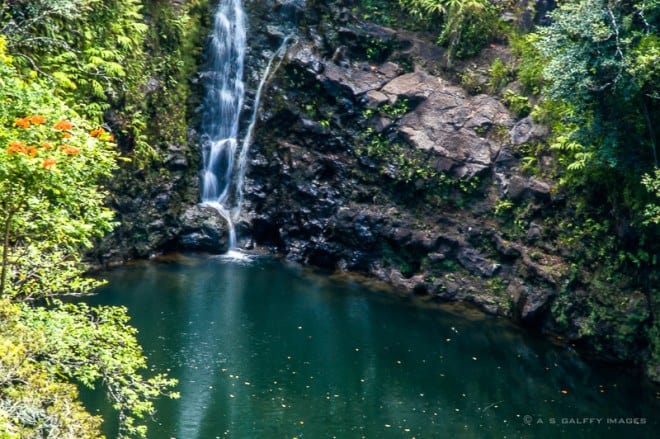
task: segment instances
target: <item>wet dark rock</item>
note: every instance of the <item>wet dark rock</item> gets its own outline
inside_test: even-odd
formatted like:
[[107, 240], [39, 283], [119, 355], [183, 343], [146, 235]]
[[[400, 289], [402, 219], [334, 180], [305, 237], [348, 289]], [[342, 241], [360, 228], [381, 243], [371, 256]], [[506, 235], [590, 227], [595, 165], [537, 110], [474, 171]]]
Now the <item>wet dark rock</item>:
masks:
[[535, 178], [526, 178], [519, 175], [513, 175], [508, 183], [507, 192], [509, 198], [513, 200], [519, 200], [534, 197], [541, 199], [549, 199], [550, 193], [550, 185], [547, 183]]
[[551, 12], [556, 8], [556, 0], [535, 0], [533, 10], [535, 11], [534, 18], [534, 23], [539, 25], [546, 26], [551, 24], [551, 20], [549, 14]]
[[500, 269], [500, 265], [492, 261], [480, 254], [475, 250], [471, 248], [464, 248], [459, 251], [457, 259], [465, 268], [473, 274], [489, 278], [495, 275], [496, 272]]
[[319, 243], [312, 248], [307, 254], [306, 259], [306, 263], [314, 265], [318, 267], [333, 270], [337, 267], [339, 260], [339, 256], [337, 251], [333, 246], [326, 243]]
[[286, 36], [285, 32], [281, 29], [275, 26], [269, 25], [266, 28], [266, 33], [269, 38], [273, 41], [275, 42], [279, 42], [283, 41]]
[[323, 73], [324, 67], [324, 60], [315, 53], [313, 46], [300, 44], [295, 48], [297, 49], [288, 52], [288, 57], [291, 62], [304, 68], [309, 72], [315, 75]]
[[517, 308], [517, 313], [516, 317], [523, 323], [531, 325], [538, 324], [545, 316], [556, 294], [551, 289], [542, 287], [533, 287], [522, 283], [518, 280], [514, 280], [508, 286], [506, 292]]
[[535, 223], [531, 223], [527, 233], [526, 238], [529, 243], [533, 243], [538, 240], [542, 238], [543, 234], [542, 228], [537, 224]]
[[376, 117], [373, 123], [373, 127], [376, 132], [381, 133], [385, 131], [391, 127], [394, 121], [391, 119], [386, 117], [382, 117], [378, 116], [380, 117]]
[[188, 168], [189, 164], [187, 158], [182, 154], [170, 154], [165, 158], [165, 162], [170, 170], [184, 170]]
[[514, 175], [508, 182], [508, 190], [507, 192], [510, 199], [515, 200], [522, 198], [527, 188], [527, 179], [523, 177], [518, 175]]
[[547, 312], [552, 299], [555, 295], [555, 293], [549, 289], [545, 288], [527, 288], [520, 316], [521, 320], [526, 323], [536, 323], [542, 318], [544, 313]]
[[155, 93], [160, 87], [161, 89], [161, 84], [159, 80], [158, 79], [154, 77], [150, 77], [145, 83], [143, 86], [143, 92], [146, 94], [150, 94]]
[[157, 209], [166, 209], [169, 205], [171, 201], [172, 198], [170, 193], [168, 192], [167, 192], [159, 194], [154, 200], [154, 204]]
[[388, 102], [389, 98], [383, 93], [379, 91], [375, 90], [369, 90], [363, 98], [363, 103], [366, 108], [371, 109], [375, 109]]
[[275, 5], [274, 9], [286, 20], [291, 21], [298, 20], [303, 17], [305, 12], [306, 6], [306, 0], [275, 0]]
[[443, 261], [447, 256], [445, 252], [434, 252], [428, 254], [427, 257], [430, 263], [437, 263]]
[[534, 140], [536, 141], [540, 141], [548, 137], [548, 131], [547, 127], [535, 124], [530, 116], [527, 116], [516, 123], [509, 132], [513, 145], [520, 145]]
[[185, 249], [215, 253], [221, 253], [227, 250], [227, 242], [226, 221], [221, 217], [219, 213], [212, 208], [200, 205], [196, 205], [188, 208], [182, 215], [180, 221], [182, 225], [179, 238], [179, 244]]
[[496, 165], [501, 165], [505, 166], [513, 163], [516, 159], [514, 155], [512, 154], [510, 150], [506, 149], [501, 149], [498, 154], [495, 160]]
[[538, 198], [542, 198], [546, 199], [549, 198], [551, 188], [548, 183], [535, 178], [530, 178], [528, 185], [528, 189], [532, 195]]

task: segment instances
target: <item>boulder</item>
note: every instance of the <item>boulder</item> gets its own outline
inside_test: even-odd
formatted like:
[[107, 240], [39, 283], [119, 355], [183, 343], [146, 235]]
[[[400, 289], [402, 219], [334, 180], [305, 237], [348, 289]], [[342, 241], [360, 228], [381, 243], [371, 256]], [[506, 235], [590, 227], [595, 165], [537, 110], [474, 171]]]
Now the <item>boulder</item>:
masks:
[[547, 288], [535, 287], [527, 287], [526, 291], [520, 312], [520, 319], [526, 323], [535, 323], [541, 320], [544, 314], [548, 309], [551, 302], [555, 295], [553, 291]]
[[500, 265], [490, 260], [472, 248], [468, 247], [463, 247], [458, 253], [457, 259], [465, 268], [473, 274], [489, 278], [494, 276], [500, 268]]
[[492, 126], [510, 127], [513, 121], [505, 107], [495, 99], [484, 95], [469, 97], [461, 88], [451, 85], [443, 79], [420, 71], [400, 76], [387, 83], [381, 90], [392, 102], [405, 98], [420, 103], [399, 121], [399, 129], [413, 147], [431, 152], [442, 160], [435, 159], [441, 171], [452, 171], [455, 176], [461, 178], [470, 178], [489, 168], [500, 154], [502, 145], [481, 136], [480, 132], [487, 130]]
[[178, 245], [186, 250], [201, 251], [213, 253], [224, 253], [227, 249], [228, 240], [227, 224], [226, 220], [213, 208], [201, 205], [195, 205], [188, 208], [180, 217], [181, 229]]
[[534, 197], [538, 199], [546, 200], [550, 198], [551, 189], [549, 184], [536, 178], [528, 178], [518, 175], [513, 175], [508, 182], [506, 192], [509, 198], [513, 200], [518, 200], [527, 199], [531, 197]]
[[548, 131], [547, 127], [535, 124], [530, 116], [527, 116], [516, 123], [509, 132], [510, 137], [513, 145], [520, 145], [533, 140], [543, 140], [548, 135]]

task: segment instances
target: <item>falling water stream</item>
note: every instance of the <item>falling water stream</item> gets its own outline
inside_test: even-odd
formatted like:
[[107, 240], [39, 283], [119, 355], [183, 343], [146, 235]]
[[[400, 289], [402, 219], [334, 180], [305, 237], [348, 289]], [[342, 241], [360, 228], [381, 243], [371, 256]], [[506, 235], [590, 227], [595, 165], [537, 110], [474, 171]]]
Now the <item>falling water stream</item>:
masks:
[[[227, 222], [229, 232], [228, 247], [229, 252], [236, 250], [236, 233], [234, 224], [240, 216], [243, 198], [243, 187], [247, 162], [247, 156], [252, 139], [262, 93], [277, 58], [276, 68], [280, 66], [290, 37], [285, 38], [280, 47], [271, 57], [263, 73], [255, 96], [249, 125], [242, 141], [239, 141], [239, 122], [244, 100], [245, 84], [243, 80], [245, 67], [245, 58], [247, 43], [245, 14], [240, 0], [222, 0], [215, 14], [213, 32], [209, 46], [209, 64], [210, 70], [204, 73], [206, 92], [202, 125], [202, 137], [203, 162], [201, 204], [214, 208]], [[237, 149], [239, 157], [236, 162]]]
[[221, 0], [214, 18], [214, 25], [208, 52], [210, 70], [204, 73], [206, 90], [202, 128], [203, 172], [201, 202], [216, 209], [228, 221], [229, 235], [229, 249], [235, 248], [235, 232], [230, 209], [228, 205], [234, 166], [234, 160], [238, 143], [239, 119], [244, 97], [244, 64], [246, 48], [246, 19], [240, 0]]

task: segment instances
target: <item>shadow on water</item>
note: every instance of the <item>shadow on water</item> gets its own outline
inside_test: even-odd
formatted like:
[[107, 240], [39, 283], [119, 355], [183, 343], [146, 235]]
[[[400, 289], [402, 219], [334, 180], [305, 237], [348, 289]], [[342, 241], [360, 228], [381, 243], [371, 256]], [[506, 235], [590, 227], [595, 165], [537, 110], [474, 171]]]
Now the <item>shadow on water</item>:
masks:
[[[238, 263], [220, 258], [185, 257], [164, 262], [141, 263], [108, 272], [109, 284], [88, 302], [127, 306], [151, 364], [179, 379], [180, 400], [158, 400], [157, 421], [151, 422], [149, 437], [190, 439], [278, 437], [338, 438], [383, 437], [431, 438], [453, 436], [470, 438], [537, 437], [619, 437], [623, 434], [654, 438], [660, 405], [654, 389], [615, 369], [589, 366], [573, 353], [518, 330], [495, 318], [468, 319], [437, 309], [429, 309], [405, 303], [392, 294], [349, 279], [324, 276], [268, 258], [257, 258], [248, 263]], [[88, 405], [106, 414], [110, 410], [99, 393], [85, 393]], [[107, 437], [114, 437], [112, 426], [108, 426]], [[619, 425], [620, 421], [646, 423]]]

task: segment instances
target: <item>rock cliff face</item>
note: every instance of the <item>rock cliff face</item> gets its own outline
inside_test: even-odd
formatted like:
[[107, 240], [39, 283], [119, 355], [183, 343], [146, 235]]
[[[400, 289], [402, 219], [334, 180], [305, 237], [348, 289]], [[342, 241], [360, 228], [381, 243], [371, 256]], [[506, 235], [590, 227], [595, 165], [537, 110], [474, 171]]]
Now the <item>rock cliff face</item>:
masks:
[[[612, 298], [606, 317], [587, 330], [588, 288], [571, 283], [571, 252], [558, 237], [556, 219], [566, 207], [565, 199], [555, 192], [554, 183], [525, 173], [521, 161], [524, 149], [543, 141], [548, 132], [529, 118], [517, 119], [499, 100], [483, 94], [471, 95], [451, 80], [457, 72], [446, 72], [442, 50], [420, 35], [358, 22], [351, 14], [348, 3], [274, 2], [273, 11], [284, 9], [299, 20], [298, 41], [288, 52], [287, 60], [269, 86], [252, 149], [247, 183], [244, 225], [253, 244], [271, 246], [291, 260], [335, 270], [349, 270], [371, 275], [428, 300], [469, 302], [490, 313], [507, 316], [528, 326], [543, 330], [605, 358], [617, 361], [640, 361], [647, 347], [645, 327], [651, 318], [647, 295], [634, 291], [622, 301]], [[275, 30], [270, 12], [263, 50], [272, 51], [285, 30]], [[539, 157], [539, 167], [554, 167], [552, 156]], [[514, 221], [505, 213], [514, 208], [525, 212]], [[501, 46], [486, 49], [506, 57]]]
[[[253, 150], [247, 190], [246, 219], [252, 226], [255, 243], [273, 245], [290, 259], [327, 268], [365, 272], [415, 293], [442, 300], [471, 301], [489, 312], [518, 317], [525, 321], [540, 319], [560, 285], [564, 264], [561, 258], [530, 246], [527, 242], [507, 242], [493, 213], [498, 199], [532, 199], [539, 209], [552, 205], [549, 183], [521, 176], [515, 171], [518, 164], [511, 137], [525, 136], [532, 130], [529, 119], [517, 124], [507, 109], [498, 100], [485, 95], [469, 96], [463, 89], [421, 70], [407, 73], [394, 62], [373, 63], [345, 59], [340, 65], [319, 55], [319, 48], [301, 41], [290, 52], [287, 67], [273, 84]], [[530, 226], [529, 235], [541, 233], [536, 226]], [[528, 256], [536, 250], [535, 260]]]
[[[472, 95], [451, 80], [456, 72], [446, 71], [442, 49], [422, 35], [361, 22], [352, 14], [352, 1], [273, 0], [247, 2], [251, 19], [248, 89], [253, 90], [266, 59], [291, 32], [298, 38], [289, 50], [284, 63], [268, 84], [251, 150], [245, 192], [245, 204], [238, 231], [242, 246], [266, 246], [294, 261], [333, 270], [355, 271], [381, 279], [426, 300], [469, 302], [489, 313], [502, 315], [550, 333], [613, 361], [641, 362], [649, 348], [645, 329], [651, 317], [647, 295], [636, 291], [622, 299], [613, 297], [606, 318], [587, 327], [586, 305], [591, 299], [586, 287], [571, 283], [571, 251], [558, 239], [555, 220], [567, 206], [550, 182], [524, 173], [521, 164], [522, 150], [543, 140], [548, 133], [529, 118], [517, 119], [498, 99], [482, 94]], [[162, 182], [144, 198], [123, 194], [117, 200], [119, 211], [144, 210], [133, 222], [104, 246], [106, 257], [116, 248], [115, 260], [126, 254], [139, 257], [176, 248], [220, 252], [226, 249], [226, 225], [213, 211], [195, 206], [200, 151], [192, 131], [188, 147], [168, 147], [165, 166], [176, 178]], [[507, 54], [500, 46], [486, 49], [485, 58]], [[539, 167], [553, 167], [553, 157], [540, 157]], [[249, 108], [255, 93], [249, 91], [246, 100]], [[523, 212], [512, 220], [511, 209]], [[660, 373], [652, 364], [650, 374]], [[146, 236], [134, 241], [137, 232]]]

